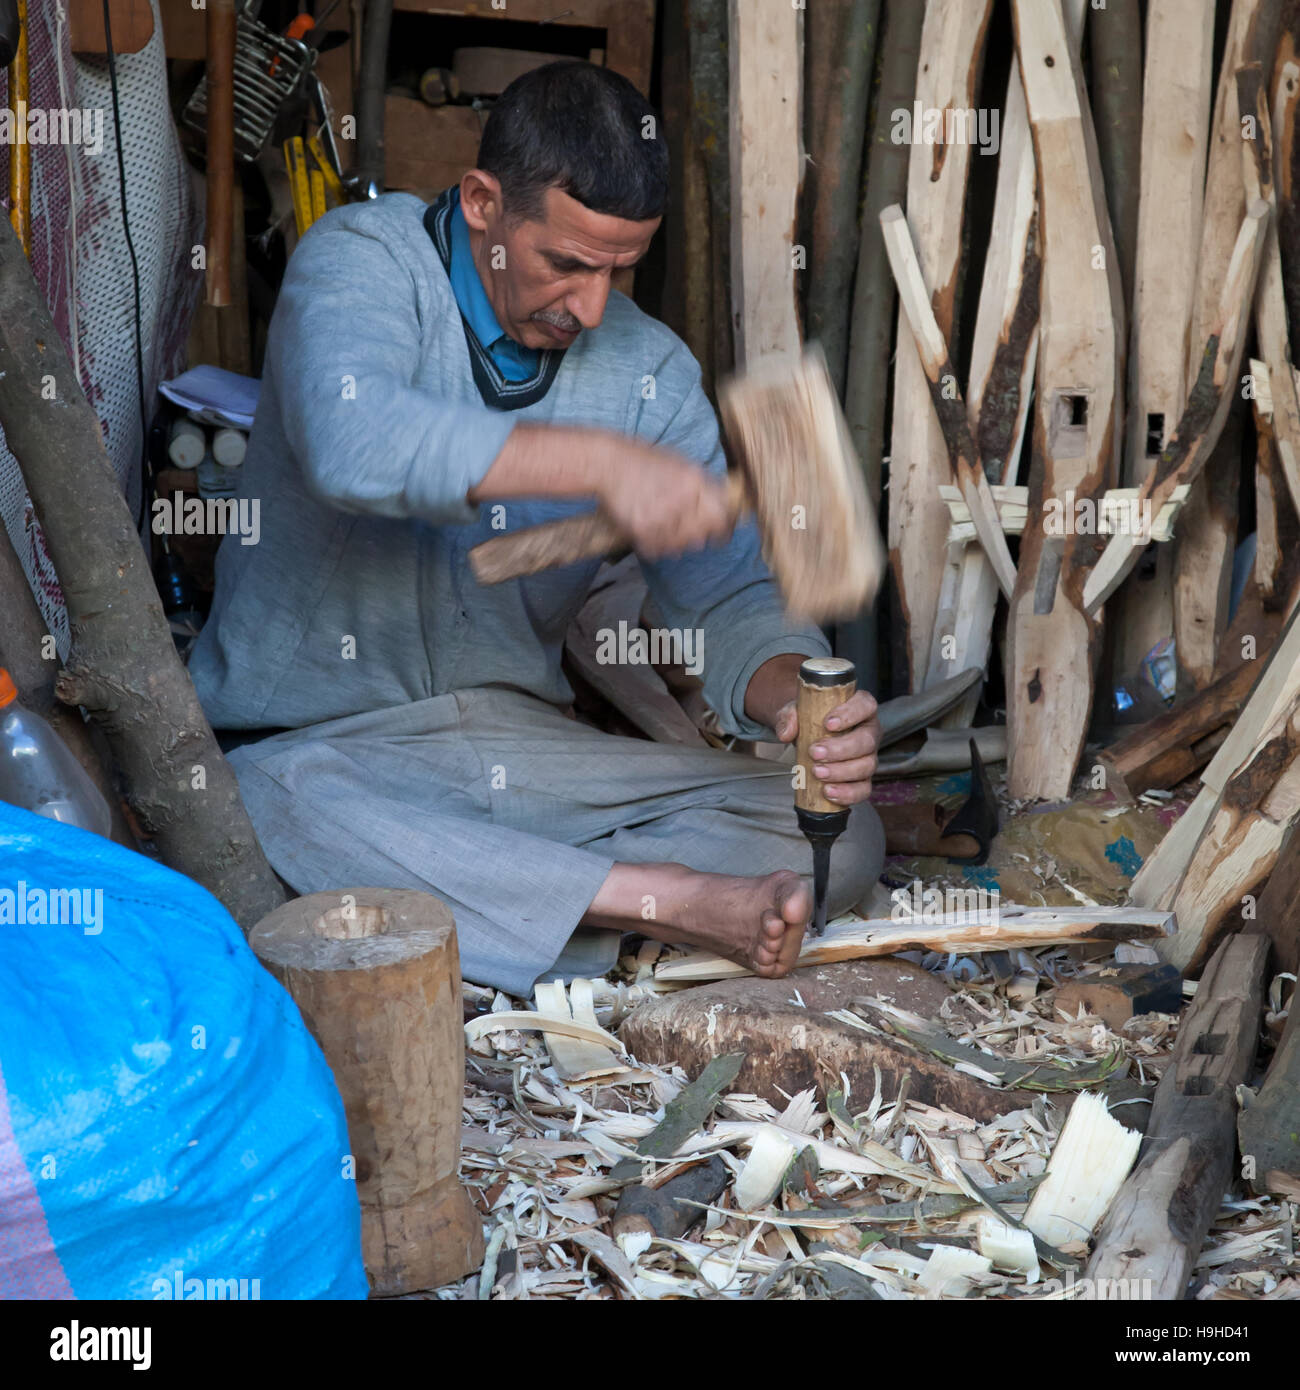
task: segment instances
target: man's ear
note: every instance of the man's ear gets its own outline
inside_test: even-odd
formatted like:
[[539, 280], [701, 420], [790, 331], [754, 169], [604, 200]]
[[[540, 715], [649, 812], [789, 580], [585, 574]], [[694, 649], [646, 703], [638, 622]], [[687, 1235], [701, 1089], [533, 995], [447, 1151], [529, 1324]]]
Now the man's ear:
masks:
[[494, 176], [484, 170], [474, 169], [464, 174], [460, 183], [460, 200], [462, 212], [469, 227], [478, 232], [484, 232], [491, 223], [499, 223], [503, 215], [503, 201], [500, 183]]

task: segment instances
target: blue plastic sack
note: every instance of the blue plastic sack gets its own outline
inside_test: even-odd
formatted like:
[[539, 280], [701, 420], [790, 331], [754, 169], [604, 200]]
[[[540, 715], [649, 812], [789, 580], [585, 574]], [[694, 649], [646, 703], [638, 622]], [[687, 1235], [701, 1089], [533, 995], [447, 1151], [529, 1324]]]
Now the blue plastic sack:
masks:
[[0, 1298], [364, 1298], [368, 1288], [360, 1253], [360, 1218], [342, 1104], [329, 1069], [289, 995], [261, 966], [225, 909], [199, 885], [107, 840], [0, 803]]

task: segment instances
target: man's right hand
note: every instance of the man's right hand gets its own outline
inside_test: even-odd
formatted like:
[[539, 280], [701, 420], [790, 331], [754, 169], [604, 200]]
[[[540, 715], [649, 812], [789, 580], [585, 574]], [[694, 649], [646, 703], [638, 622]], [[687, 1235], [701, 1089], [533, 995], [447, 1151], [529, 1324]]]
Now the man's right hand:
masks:
[[727, 488], [699, 465], [672, 450], [649, 445], [630, 438], [619, 442], [618, 456], [599, 480], [598, 496], [603, 510], [613, 519], [636, 553], [650, 560], [675, 555], [725, 541], [730, 536], [736, 519]]
[[533, 496], [594, 496], [637, 553], [649, 559], [679, 554], [728, 539], [736, 519], [726, 486], [700, 466], [679, 453], [610, 430], [520, 422], [478, 486], [469, 491], [468, 501], [475, 503]]

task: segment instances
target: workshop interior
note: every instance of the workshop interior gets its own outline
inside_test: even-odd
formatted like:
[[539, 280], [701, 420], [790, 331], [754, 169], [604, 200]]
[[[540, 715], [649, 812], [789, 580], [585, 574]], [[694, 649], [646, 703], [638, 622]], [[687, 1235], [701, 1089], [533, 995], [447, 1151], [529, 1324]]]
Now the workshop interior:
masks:
[[[911, 1306], [1109, 1302], [1113, 1340], [1241, 1336], [1257, 1304], [1300, 1299], [1294, 1232], [1300, 1196], [1300, 623], [1300, 69], [1299, 0], [0, 0], [0, 942], [0, 1301], [891, 1301]], [[53, 1334], [50, 1359], [149, 1361], [149, 1350], [86, 1314]]]

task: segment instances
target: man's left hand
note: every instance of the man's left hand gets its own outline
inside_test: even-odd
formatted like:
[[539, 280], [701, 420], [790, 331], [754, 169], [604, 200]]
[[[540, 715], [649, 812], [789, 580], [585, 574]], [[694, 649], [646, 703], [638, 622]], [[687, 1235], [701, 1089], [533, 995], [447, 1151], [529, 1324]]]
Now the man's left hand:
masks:
[[[822, 792], [829, 800], [846, 807], [867, 801], [870, 796], [881, 734], [876, 701], [868, 692], [859, 690], [847, 701], [831, 710], [826, 720], [827, 735], [812, 746], [813, 774], [822, 785]], [[773, 725], [780, 742], [791, 743], [798, 735], [797, 707], [792, 701], [781, 708]]]

